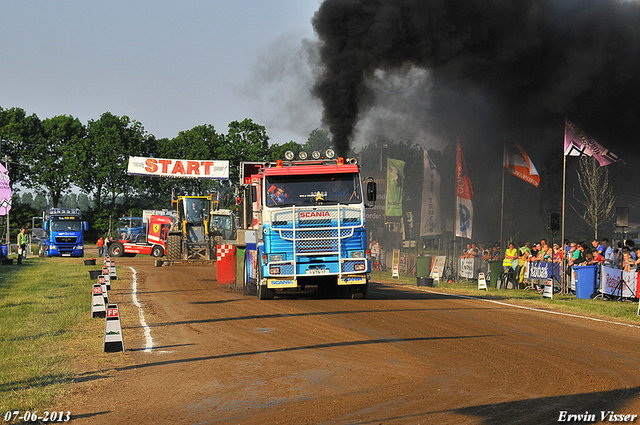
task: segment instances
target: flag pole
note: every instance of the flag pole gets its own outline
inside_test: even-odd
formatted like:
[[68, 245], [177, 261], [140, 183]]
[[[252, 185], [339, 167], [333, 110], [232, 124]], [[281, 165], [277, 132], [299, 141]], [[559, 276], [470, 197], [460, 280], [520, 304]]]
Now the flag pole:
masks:
[[561, 258], [562, 264], [561, 293], [564, 294], [566, 293], [566, 275], [565, 270], [566, 260], [565, 256], [566, 252], [565, 241], [565, 199], [566, 177], [566, 156], [563, 148], [563, 169], [562, 192], [562, 221], [561, 238], [562, 254]]
[[[507, 246], [505, 244], [504, 246], [503, 235], [503, 228], [504, 206], [504, 198], [505, 178], [504, 155], [504, 150], [503, 151], [503, 157], [502, 178], [502, 182], [501, 205], [501, 209], [500, 232], [500, 249]], [[506, 145], [503, 145], [504, 149], [506, 150]]]

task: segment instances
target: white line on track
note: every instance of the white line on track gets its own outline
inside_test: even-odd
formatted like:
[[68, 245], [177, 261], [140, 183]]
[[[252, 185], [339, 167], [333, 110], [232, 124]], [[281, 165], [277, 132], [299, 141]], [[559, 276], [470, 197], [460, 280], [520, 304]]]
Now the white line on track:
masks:
[[605, 323], [630, 327], [640, 329], [639, 325], [624, 323], [601, 319], [585, 316], [549, 310], [545, 310], [536, 308], [517, 305], [499, 301], [477, 297], [458, 294], [447, 293], [409, 286], [401, 285], [406, 288], [412, 289], [430, 293], [455, 297], [483, 301], [505, 306], [539, 312], [588, 320]]
[[144, 329], [145, 341], [145, 347], [144, 352], [151, 352], [153, 345], [153, 338], [152, 340], [150, 329], [145, 320], [144, 313], [142, 307], [137, 298], [137, 274], [136, 270], [132, 267], [129, 268], [133, 271], [132, 288], [132, 297], [134, 305], [138, 308], [139, 316], [141, 325]]

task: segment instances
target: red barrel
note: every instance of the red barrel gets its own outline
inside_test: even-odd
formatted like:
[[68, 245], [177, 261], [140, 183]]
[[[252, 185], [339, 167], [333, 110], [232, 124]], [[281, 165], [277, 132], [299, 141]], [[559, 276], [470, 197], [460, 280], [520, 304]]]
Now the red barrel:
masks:
[[236, 245], [217, 245], [217, 280], [219, 284], [234, 284], [236, 280], [237, 269], [236, 264]]

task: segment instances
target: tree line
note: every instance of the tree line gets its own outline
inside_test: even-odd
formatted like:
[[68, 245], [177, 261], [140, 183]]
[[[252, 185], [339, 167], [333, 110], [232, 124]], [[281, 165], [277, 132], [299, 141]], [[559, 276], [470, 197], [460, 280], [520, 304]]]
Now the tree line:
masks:
[[[19, 108], [4, 109], [0, 106], [0, 161], [7, 164], [15, 195], [11, 213], [11, 225], [31, 227], [31, 219], [50, 207], [81, 207], [94, 232], [105, 234], [122, 215], [140, 215], [143, 209], [159, 209], [170, 208], [171, 195], [193, 195], [233, 191], [233, 184], [238, 181], [240, 161], [273, 161], [284, 158], [284, 151], [323, 150], [332, 146], [328, 131], [314, 129], [303, 144], [291, 140], [283, 144], [271, 143], [265, 127], [248, 119], [230, 122], [226, 135], [207, 123], [182, 132], [173, 138], [158, 138], [145, 131], [141, 122], [107, 112], [85, 124], [68, 114], [42, 119]], [[558, 158], [545, 159], [539, 167], [544, 177], [539, 195], [534, 195], [535, 188], [514, 179], [506, 183], [514, 189], [506, 191], [505, 209], [519, 212], [507, 214], [505, 221], [506, 234], [512, 233], [507, 229], [525, 229], [533, 234], [543, 233], [548, 211], [559, 211], [559, 200], [556, 182], [561, 178]], [[370, 172], [386, 170], [386, 157], [406, 161], [403, 211], [413, 213], [415, 227], [419, 230], [423, 168], [421, 146], [411, 141], [395, 141], [382, 134], [379, 138], [356, 151], [349, 152], [349, 156], [358, 158], [364, 177]], [[221, 181], [130, 176], [126, 174], [129, 156], [203, 160], [222, 159], [230, 161], [230, 182]], [[482, 168], [480, 175], [471, 171], [475, 189], [474, 206], [479, 240], [491, 240], [499, 231], [500, 203], [499, 178], [499, 166]], [[429, 155], [440, 171], [442, 179], [441, 202], [443, 220], [453, 217], [454, 193], [455, 145], [451, 144], [441, 151], [429, 150]], [[524, 219], [520, 205], [529, 205], [528, 212], [535, 214], [537, 203], [540, 207], [538, 219]], [[36, 194], [24, 193], [20, 199], [18, 187], [24, 187]], [[376, 142], [384, 141], [389, 149], [381, 151]]]

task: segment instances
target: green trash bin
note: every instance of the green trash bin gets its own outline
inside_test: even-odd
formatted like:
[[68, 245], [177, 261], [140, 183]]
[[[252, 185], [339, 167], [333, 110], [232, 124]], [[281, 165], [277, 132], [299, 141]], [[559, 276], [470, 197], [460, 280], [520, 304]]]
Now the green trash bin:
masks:
[[493, 288], [497, 288], [497, 280], [499, 279], [503, 272], [502, 260], [491, 260], [487, 262], [489, 262], [490, 268], [490, 279], [489, 286]]
[[416, 260], [416, 277], [430, 277], [431, 265], [432, 256], [418, 256]]

